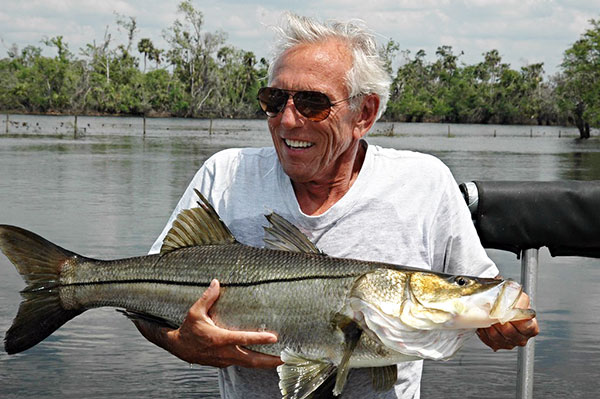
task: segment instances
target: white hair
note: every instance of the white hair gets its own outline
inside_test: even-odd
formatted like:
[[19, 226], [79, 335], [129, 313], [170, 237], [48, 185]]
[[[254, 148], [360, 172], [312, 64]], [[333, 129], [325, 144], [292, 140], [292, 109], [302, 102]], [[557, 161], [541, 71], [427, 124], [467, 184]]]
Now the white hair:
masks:
[[374, 94], [379, 97], [380, 103], [377, 115], [377, 120], [382, 115], [386, 108], [391, 83], [391, 79], [384, 65], [384, 61], [380, 55], [374, 35], [361, 20], [351, 20], [346, 22], [332, 21], [326, 24], [311, 18], [296, 15], [287, 11], [283, 16], [283, 21], [275, 29], [278, 37], [273, 50], [273, 55], [268, 72], [268, 79], [270, 83], [273, 79], [274, 67], [276, 63], [286, 50], [300, 44], [323, 42], [330, 39], [336, 39], [346, 43], [353, 57], [353, 63], [345, 78], [349, 97], [356, 97], [350, 103], [351, 107], [356, 109], [363, 95]]

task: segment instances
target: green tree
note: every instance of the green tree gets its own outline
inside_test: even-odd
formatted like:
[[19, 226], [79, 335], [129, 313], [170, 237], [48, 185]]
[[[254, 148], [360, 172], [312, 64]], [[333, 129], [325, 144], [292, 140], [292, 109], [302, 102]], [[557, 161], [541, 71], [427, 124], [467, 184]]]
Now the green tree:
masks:
[[220, 116], [225, 117], [235, 117], [233, 116], [249, 117], [253, 116], [257, 108], [255, 99], [259, 88], [259, 80], [266, 77], [266, 69], [261, 76], [261, 70], [257, 69], [258, 64], [255, 56], [253, 52], [241, 50], [228, 46], [224, 46], [217, 52], [217, 57], [220, 75], [219, 78], [220, 85], [219, 90], [219, 95], [214, 97], [220, 102], [217, 105]]
[[385, 68], [390, 76], [393, 74], [393, 62], [396, 55], [400, 48], [399, 44], [392, 39], [389, 39], [385, 46], [380, 49], [380, 56], [384, 59]]
[[41, 55], [42, 49], [38, 47], [29, 45], [20, 51], [16, 45], [12, 45], [8, 52], [9, 58], [3, 59], [0, 65], [0, 101], [4, 109], [14, 110], [29, 111], [31, 105], [29, 99], [29, 93], [35, 84], [30, 81], [29, 77], [31, 68], [36, 64], [37, 60]]
[[2, 70], [0, 98], [5, 107], [9, 109], [20, 109], [31, 112], [66, 112], [73, 106], [75, 99], [74, 94], [79, 83], [80, 71], [61, 35], [50, 39], [44, 39], [43, 42], [47, 47], [56, 48], [57, 53], [55, 57], [41, 56], [41, 48], [28, 46], [19, 54], [18, 49], [14, 46], [9, 53], [10, 59], [2, 63]]
[[543, 73], [544, 74], [543, 63], [534, 63], [521, 68], [520, 75], [520, 82], [521, 84], [518, 104], [517, 104], [520, 114], [529, 120], [534, 120], [539, 124], [541, 124], [542, 109], [544, 102], [544, 97], [547, 93], [547, 90], [544, 90]]
[[152, 42], [149, 38], [142, 38], [138, 43], [138, 50], [140, 53], [144, 55], [144, 67], [143, 71], [145, 74], [146, 70], [146, 62], [148, 58], [153, 58], [156, 51]]
[[565, 51], [562, 65], [562, 72], [558, 79], [558, 90], [560, 98], [560, 107], [571, 115], [582, 139], [590, 138], [590, 126], [600, 127], [600, 20], [590, 19], [591, 27], [569, 48]]
[[390, 100], [388, 107], [387, 115], [392, 119], [420, 122], [431, 115], [431, 87], [430, 68], [425, 59], [426, 54], [424, 50], [419, 50], [415, 55], [414, 59], [410, 59], [410, 52], [407, 50], [403, 51], [405, 63], [399, 67], [392, 84]]
[[203, 110], [205, 115], [214, 112], [214, 103], [216, 99], [212, 96], [220, 94], [216, 91], [219, 85], [217, 65], [214, 56], [220, 47], [225, 43], [226, 35], [222, 32], [211, 33], [203, 31], [204, 18], [202, 12], [194, 8], [191, 1], [187, 0], [180, 3], [178, 7], [179, 14], [183, 14], [183, 22], [177, 19], [168, 31], [164, 32], [164, 37], [171, 46], [167, 54], [167, 58], [173, 67], [175, 75], [186, 85], [190, 108], [186, 111], [185, 116], [192, 116], [197, 115]]
[[[476, 66], [476, 72], [479, 83], [479, 90], [481, 97], [477, 111], [479, 115], [478, 118], [481, 123], [490, 123], [497, 119], [499, 112], [499, 104], [502, 98], [501, 87], [502, 89], [501, 81], [503, 76], [509, 68], [509, 64], [503, 63], [498, 50], [494, 49], [484, 54], [484, 61], [480, 63]], [[508, 81], [509, 77], [504, 75], [504, 87], [510, 84]]]
[[459, 58], [462, 54], [462, 52], [458, 55], [454, 54], [451, 46], [439, 46], [436, 51], [437, 60], [430, 66], [430, 72], [431, 86], [433, 90], [431, 99], [432, 113], [436, 120], [451, 122], [459, 122], [459, 105], [460, 98], [456, 98], [456, 90], [453, 89], [460, 83], [461, 77], [461, 69], [458, 65]]
[[88, 79], [89, 89], [86, 94], [86, 102], [92, 110], [103, 113], [124, 114], [139, 114], [147, 111], [143, 93], [144, 80], [141, 72], [138, 67], [138, 59], [132, 56], [130, 51], [136, 30], [135, 19], [131, 18], [127, 20], [122, 18], [116, 22], [127, 30], [128, 46], [119, 45], [115, 48], [111, 48], [112, 37], [107, 26], [103, 42], [97, 45], [95, 41], [82, 50], [82, 54], [88, 58], [87, 63], [89, 70], [89, 75]]

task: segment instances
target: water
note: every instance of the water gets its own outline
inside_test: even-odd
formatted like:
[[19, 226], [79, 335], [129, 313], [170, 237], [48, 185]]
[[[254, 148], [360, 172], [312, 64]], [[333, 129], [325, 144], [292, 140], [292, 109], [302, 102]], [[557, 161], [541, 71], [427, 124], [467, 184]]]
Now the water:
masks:
[[[78, 136], [74, 139], [73, 117], [9, 116], [10, 135], [0, 134], [0, 223], [15, 224], [34, 231], [64, 247], [91, 257], [112, 258], [144, 254], [156, 237], [192, 176], [206, 158], [221, 148], [270, 145], [264, 121], [213, 121], [200, 121], [160, 119], [147, 121], [146, 138], [142, 137], [143, 122], [138, 118], [78, 118]], [[113, 310], [97, 308], [73, 320], [41, 344], [21, 355], [9, 356], [0, 352], [0, 398], [44, 397], [55, 398], [193, 397], [218, 398], [215, 370], [198, 366], [191, 367], [142, 339], [130, 322]], [[452, 126], [449, 138], [446, 125], [416, 125], [394, 124], [395, 137], [372, 136], [371, 143], [432, 153], [448, 164], [458, 181], [482, 179], [525, 180], [600, 179], [600, 141], [597, 136], [584, 142], [574, 139], [577, 133], [564, 128], [535, 128], [531, 139], [529, 126]], [[536, 342], [535, 398], [594, 398], [600, 389], [599, 375], [600, 365], [600, 260], [571, 257], [552, 258], [542, 249], [537, 308], [542, 332]], [[426, 362], [422, 388], [422, 397], [467, 398], [514, 398], [516, 379], [516, 351], [494, 353], [474, 339], [450, 362]], [[0, 254], [0, 332], [8, 328], [18, 308], [23, 283], [8, 260]], [[512, 253], [489, 251], [505, 276], [519, 278], [519, 262]], [[389, 132], [392, 124], [381, 124], [374, 129], [381, 133]]]

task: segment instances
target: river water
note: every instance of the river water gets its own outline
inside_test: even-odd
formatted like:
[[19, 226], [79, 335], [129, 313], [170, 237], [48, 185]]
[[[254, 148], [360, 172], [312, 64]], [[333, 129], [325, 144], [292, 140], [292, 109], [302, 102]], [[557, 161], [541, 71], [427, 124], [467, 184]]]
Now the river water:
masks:
[[[76, 125], [73, 117], [10, 116], [0, 121], [0, 223], [23, 226], [68, 249], [90, 257], [117, 258], [144, 254], [159, 233], [189, 180], [205, 159], [222, 148], [270, 145], [264, 121], [147, 119], [145, 137], [142, 118], [78, 118]], [[13, 357], [0, 352], [0, 398], [108, 398], [219, 397], [214, 369], [185, 364], [144, 340], [129, 321], [111, 309], [96, 309], [77, 317], [38, 346]], [[436, 154], [450, 167], [458, 181], [481, 180], [600, 180], [600, 137], [580, 142], [574, 129], [524, 126], [401, 124], [377, 124], [369, 143]], [[571, 257], [553, 258], [542, 248], [538, 295], [536, 303], [541, 329], [536, 345], [535, 398], [595, 398], [600, 389], [600, 260]], [[449, 362], [425, 362], [422, 390], [422, 398], [514, 398], [516, 382], [516, 351], [493, 352], [474, 338]], [[18, 308], [19, 293], [24, 284], [6, 257], [0, 256], [0, 331], [7, 330]], [[513, 254], [493, 250], [488, 252], [504, 276], [519, 279], [519, 262]]]

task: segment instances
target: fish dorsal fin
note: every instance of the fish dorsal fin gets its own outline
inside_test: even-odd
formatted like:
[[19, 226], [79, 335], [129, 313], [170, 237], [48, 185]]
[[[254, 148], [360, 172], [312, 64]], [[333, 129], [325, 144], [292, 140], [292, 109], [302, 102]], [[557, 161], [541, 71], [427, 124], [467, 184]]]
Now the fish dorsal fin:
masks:
[[268, 227], [264, 227], [265, 232], [264, 241], [267, 248], [295, 252], [323, 254], [298, 228], [281, 216], [273, 212], [265, 216], [271, 225]]
[[179, 214], [173, 223], [171, 228], [165, 237], [160, 253], [163, 254], [181, 248], [200, 245], [217, 244], [225, 244], [235, 242], [235, 238], [208, 201], [200, 192], [194, 189], [199, 198], [198, 207], [184, 210]]
[[309, 359], [287, 349], [281, 352], [281, 359], [285, 364], [278, 366], [277, 370], [280, 378], [279, 385], [282, 396], [282, 399], [303, 399], [308, 397], [335, 372], [336, 368], [332, 363]]
[[344, 351], [338, 368], [335, 386], [333, 390], [333, 395], [336, 396], [340, 395], [346, 382], [350, 368], [349, 365], [351, 356], [359, 341], [362, 334], [362, 330], [356, 322], [347, 317], [342, 316], [338, 318], [338, 325], [344, 334]]
[[382, 392], [387, 391], [393, 388], [397, 380], [397, 366], [396, 364], [383, 367], [372, 367], [371, 370], [372, 385], [375, 391]]

